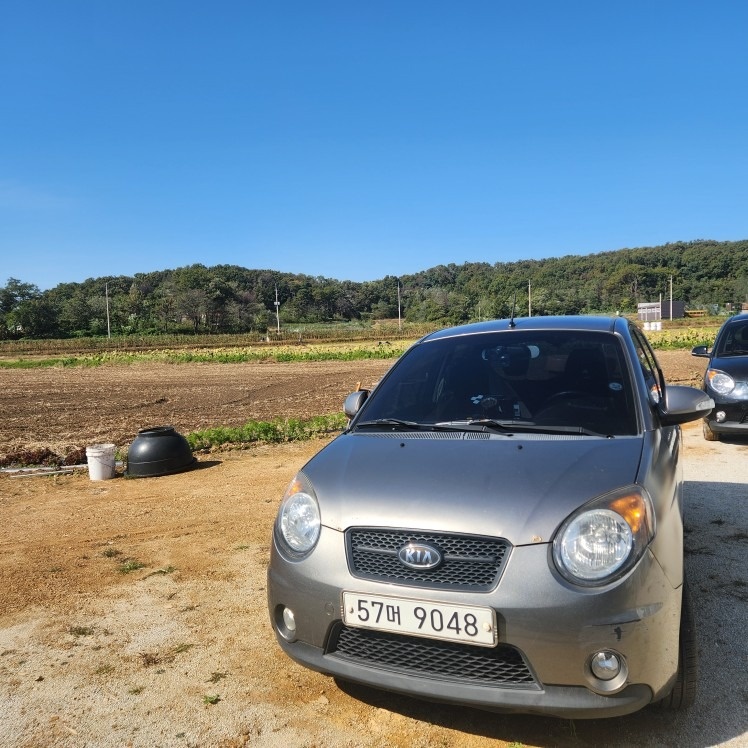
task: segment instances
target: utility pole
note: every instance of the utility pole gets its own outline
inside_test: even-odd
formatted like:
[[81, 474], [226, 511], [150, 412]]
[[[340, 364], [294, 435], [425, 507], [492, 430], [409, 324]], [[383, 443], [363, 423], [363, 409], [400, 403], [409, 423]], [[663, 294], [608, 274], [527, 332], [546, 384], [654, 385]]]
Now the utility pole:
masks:
[[397, 288], [398, 312], [398, 330], [400, 331], [402, 330], [401, 315], [401, 293], [399, 280], [398, 279]]
[[276, 285], [275, 290], [275, 302], [274, 302], [276, 313], [277, 330], [278, 336], [280, 332], [279, 313], [279, 309], [280, 303], [278, 297], [278, 290]]
[[105, 286], [106, 309], [108, 337], [110, 340], [111, 336], [110, 321], [109, 305], [108, 284], [106, 281]]
[[532, 281], [528, 280], [528, 317], [532, 317], [531, 296], [531, 282]]
[[671, 273], [669, 281], [670, 287], [670, 320], [672, 323], [673, 317], [673, 277]]

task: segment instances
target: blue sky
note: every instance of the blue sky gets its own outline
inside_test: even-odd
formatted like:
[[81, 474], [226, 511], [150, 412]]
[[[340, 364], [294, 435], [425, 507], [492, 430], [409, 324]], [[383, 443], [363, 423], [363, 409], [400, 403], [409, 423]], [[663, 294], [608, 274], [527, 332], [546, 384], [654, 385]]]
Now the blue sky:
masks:
[[575, 2], [312, 1], [6, 0], [0, 11], [0, 286], [12, 277], [47, 288], [92, 277], [145, 272], [193, 264], [232, 264], [359, 281], [406, 274], [447, 263], [516, 261], [697, 239], [748, 239], [748, 2]]

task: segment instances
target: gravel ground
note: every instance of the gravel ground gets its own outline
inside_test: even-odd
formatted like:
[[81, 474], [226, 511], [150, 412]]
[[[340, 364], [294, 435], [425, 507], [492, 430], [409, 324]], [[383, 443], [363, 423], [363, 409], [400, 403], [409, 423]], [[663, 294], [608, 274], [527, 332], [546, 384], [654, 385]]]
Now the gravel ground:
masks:
[[[199, 470], [155, 479], [90, 482], [85, 474], [44, 478], [0, 478], [0, 741], [2, 748], [142, 748], [323, 746], [333, 748], [474, 748], [570, 746], [680, 747], [748, 746], [748, 690], [745, 677], [748, 538], [748, 488], [745, 471], [747, 443], [705, 443], [698, 423], [684, 428], [687, 523], [687, 567], [699, 620], [700, 690], [695, 706], [686, 714], [670, 715], [651, 709], [617, 720], [576, 721], [500, 715], [435, 705], [341, 685], [290, 662], [277, 647], [268, 623], [264, 588], [270, 528], [280, 495], [289, 479], [322, 442], [271, 447], [201, 457]], [[144, 564], [126, 576], [119, 571], [125, 558]]]

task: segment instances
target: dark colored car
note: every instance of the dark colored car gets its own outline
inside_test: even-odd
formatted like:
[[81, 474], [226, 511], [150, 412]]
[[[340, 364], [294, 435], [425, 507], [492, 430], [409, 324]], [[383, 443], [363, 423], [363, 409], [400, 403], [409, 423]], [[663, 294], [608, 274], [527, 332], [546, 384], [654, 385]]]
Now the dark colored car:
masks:
[[704, 378], [703, 389], [715, 402], [714, 410], [703, 420], [703, 435], [707, 441], [718, 441], [721, 435], [748, 436], [748, 314], [744, 313], [730, 318], [723, 323], [716, 336], [714, 344], [710, 350], [708, 346], [698, 346], [692, 349], [692, 355], [710, 359]]
[[694, 697], [696, 659], [692, 612], [684, 576], [680, 423], [704, 417], [714, 403], [697, 388], [667, 385], [644, 334], [624, 318], [560, 317], [496, 321], [443, 330], [418, 340], [396, 363], [373, 390], [354, 392], [344, 402], [349, 426], [304, 466], [284, 493], [274, 528], [268, 575], [268, 611], [280, 647], [297, 662], [331, 676], [417, 697], [501, 711], [534, 712], [571, 718], [623, 715], [655, 702], [674, 708], [686, 707]]

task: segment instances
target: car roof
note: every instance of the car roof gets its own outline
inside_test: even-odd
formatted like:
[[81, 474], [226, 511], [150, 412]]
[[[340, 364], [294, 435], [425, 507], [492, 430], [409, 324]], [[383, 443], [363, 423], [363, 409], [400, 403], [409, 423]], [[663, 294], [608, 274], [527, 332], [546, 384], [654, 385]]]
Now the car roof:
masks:
[[561, 330], [577, 331], [610, 332], [625, 329], [627, 322], [625, 318], [616, 316], [593, 316], [578, 315], [574, 316], [552, 316], [516, 317], [512, 320], [507, 319], [493, 320], [443, 329], [423, 337], [422, 342], [446, 338], [484, 333], [499, 332], [514, 330], [536, 331]]
[[730, 329], [734, 326], [742, 326], [748, 323], [748, 311], [743, 313], [739, 313], [726, 319], [721, 325], [716, 333], [716, 337], [722, 337]]
[[723, 327], [731, 326], [733, 324], [742, 324], [748, 321], [748, 312], [742, 312], [728, 318], [723, 324]]

